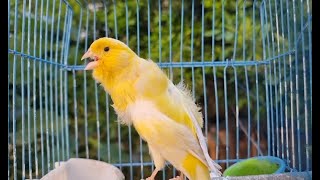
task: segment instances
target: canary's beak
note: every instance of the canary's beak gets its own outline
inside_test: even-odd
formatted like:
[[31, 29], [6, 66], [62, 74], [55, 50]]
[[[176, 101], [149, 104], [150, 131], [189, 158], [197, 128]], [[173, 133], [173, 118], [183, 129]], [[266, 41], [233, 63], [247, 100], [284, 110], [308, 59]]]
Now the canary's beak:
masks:
[[95, 68], [98, 64], [98, 59], [99, 59], [90, 49], [82, 56], [81, 60], [89, 58], [89, 62], [86, 66], [84, 70], [91, 70]]

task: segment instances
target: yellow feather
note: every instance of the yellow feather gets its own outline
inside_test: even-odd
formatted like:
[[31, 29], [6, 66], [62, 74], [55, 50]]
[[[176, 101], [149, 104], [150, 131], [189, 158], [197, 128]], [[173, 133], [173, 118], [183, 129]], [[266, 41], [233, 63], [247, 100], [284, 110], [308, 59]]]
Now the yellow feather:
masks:
[[144, 140], [148, 142], [149, 146], [155, 148], [163, 157], [165, 159], [172, 163], [176, 168], [184, 173], [190, 180], [197, 179], [209, 179], [209, 172], [208, 168], [206, 164], [200, 148], [196, 139], [191, 132], [187, 127], [181, 124], [174, 121], [164, 114], [160, 112], [156, 106], [150, 101], [138, 101], [128, 106], [128, 113], [132, 118], [133, 124], [135, 128], [139, 134]]
[[188, 178], [191, 180], [206, 180], [210, 179], [209, 172], [208, 168], [198, 159], [191, 154], [189, 153], [186, 157], [183, 162], [183, 166], [189, 174], [190, 177]]

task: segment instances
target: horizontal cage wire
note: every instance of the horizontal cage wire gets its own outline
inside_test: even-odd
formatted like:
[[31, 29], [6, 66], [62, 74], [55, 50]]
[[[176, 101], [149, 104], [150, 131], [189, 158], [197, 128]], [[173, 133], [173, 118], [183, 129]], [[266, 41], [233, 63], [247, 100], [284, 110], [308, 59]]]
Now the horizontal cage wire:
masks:
[[[112, 164], [121, 169], [127, 179], [139, 179], [148, 177], [155, 168], [149, 153], [147, 145], [139, 136], [133, 127], [120, 124], [112, 107], [113, 101], [100, 85], [94, 81], [90, 71], [84, 71], [86, 62], [80, 60], [93, 41], [101, 37], [111, 37], [122, 41], [141, 57], [155, 61], [175, 84], [184, 80], [196, 101], [201, 106], [204, 119], [203, 133], [206, 138], [210, 157], [222, 167], [222, 171], [240, 160], [255, 156], [269, 155], [281, 158], [287, 163], [286, 171], [293, 172], [312, 171], [312, 165], [312, 34], [312, 1], [284, 0], [239, 0], [235, 1], [219, 0], [186, 1], [158, 0], [117, 1], [105, 0], [8, 0], [8, 171], [8, 179], [39, 179], [58, 166], [62, 162], [74, 157], [94, 159]], [[169, 163], [157, 176], [161, 179], [168, 179], [178, 175], [178, 171]]]

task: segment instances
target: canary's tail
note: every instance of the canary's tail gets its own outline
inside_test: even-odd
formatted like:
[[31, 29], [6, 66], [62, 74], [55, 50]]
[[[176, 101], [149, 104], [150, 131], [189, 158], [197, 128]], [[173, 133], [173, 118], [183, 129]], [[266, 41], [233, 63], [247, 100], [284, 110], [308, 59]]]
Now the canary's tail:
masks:
[[210, 173], [208, 167], [196, 157], [189, 153], [188, 154], [184, 160], [182, 165], [184, 170], [185, 171], [181, 171], [190, 179], [188, 180], [210, 180]]

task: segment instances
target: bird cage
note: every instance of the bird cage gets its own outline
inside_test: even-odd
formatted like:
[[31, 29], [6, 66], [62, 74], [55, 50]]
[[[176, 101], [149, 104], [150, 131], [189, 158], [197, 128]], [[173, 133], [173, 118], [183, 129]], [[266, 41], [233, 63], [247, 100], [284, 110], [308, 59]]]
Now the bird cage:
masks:
[[[239, 0], [235, 1], [219, 0], [186, 1], [156, 0], [118, 1], [114, 0], [8, 0], [8, 179], [39, 179], [54, 169], [56, 164], [74, 158], [87, 158], [109, 163], [119, 168], [127, 179], [139, 179], [149, 177], [154, 167], [146, 143], [139, 136], [133, 127], [120, 124], [112, 107], [112, 101], [110, 97], [98, 83], [93, 80], [91, 71], [84, 71], [86, 62], [80, 60], [93, 41], [101, 37], [111, 37], [122, 41], [141, 57], [155, 61], [176, 85], [182, 80], [191, 91], [194, 98], [201, 107], [204, 119], [203, 131], [211, 158], [223, 167], [222, 171], [241, 160], [256, 156], [274, 156], [286, 161], [286, 172], [297, 172], [312, 171], [312, 10], [312, 1], [282, 0]], [[168, 179], [178, 175], [178, 171], [169, 164], [158, 174], [156, 178]]]

